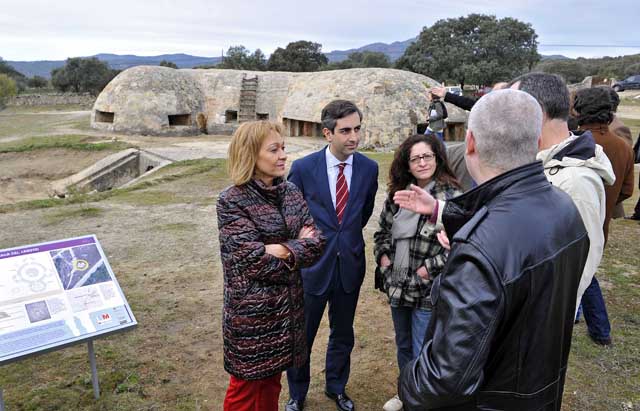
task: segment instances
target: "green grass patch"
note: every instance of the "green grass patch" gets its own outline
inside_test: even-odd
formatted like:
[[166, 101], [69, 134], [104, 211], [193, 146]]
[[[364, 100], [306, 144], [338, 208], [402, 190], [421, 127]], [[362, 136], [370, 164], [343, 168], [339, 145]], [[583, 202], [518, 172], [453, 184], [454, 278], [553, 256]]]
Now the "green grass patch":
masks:
[[379, 166], [379, 171], [378, 180], [379, 190], [386, 191], [387, 184], [388, 180], [388, 171], [394, 156], [393, 152], [384, 153], [378, 152], [363, 152], [367, 157], [377, 162]]
[[[611, 325], [611, 334], [613, 345], [605, 348], [594, 344], [587, 335], [587, 328], [583, 320], [575, 326], [564, 397], [563, 410], [633, 410], [640, 401], [640, 312], [639, 308], [640, 298], [640, 243], [634, 239], [639, 238], [640, 226], [634, 221], [617, 219], [612, 221], [607, 245], [597, 275], [601, 285], [608, 284], [602, 289]], [[624, 202], [628, 215], [638, 199], [637, 191], [632, 198]], [[628, 408], [628, 403], [633, 403], [633, 408]], [[639, 175], [636, 171], [636, 182]]]
[[127, 143], [118, 141], [114, 142], [96, 142], [94, 137], [79, 135], [61, 135], [63, 136], [39, 137], [32, 137], [6, 143], [0, 144], [0, 153], [17, 153], [49, 149], [65, 149], [81, 151], [87, 151], [122, 150], [133, 146]]
[[67, 112], [86, 111], [90, 111], [92, 107], [76, 104], [57, 104], [55, 105], [31, 106], [11, 106], [6, 108], [2, 113], [9, 114], [39, 113], [50, 112], [60, 112], [61, 114]]
[[7, 109], [0, 112], [0, 138], [7, 137], [16, 138], [20, 138], [51, 135], [56, 133], [63, 134], [67, 134], [69, 129], [76, 129], [80, 132], [89, 128], [90, 118], [90, 112], [82, 113], [74, 113], [62, 111], [52, 111], [43, 106], [43, 112], [39, 112], [27, 111], [27, 109], [19, 110], [12, 108]]
[[188, 197], [177, 196], [175, 193], [165, 191], [151, 190], [147, 190], [145, 191], [129, 191], [116, 194], [113, 199], [119, 202], [123, 202], [139, 206], [148, 206], [165, 205], [179, 203], [186, 203], [190, 201]]
[[[203, 159], [199, 160], [191, 160], [176, 162], [164, 168], [173, 167], [177, 172], [172, 174], [168, 174], [158, 178], [144, 181], [131, 187], [120, 189], [115, 189], [103, 192], [92, 194], [77, 194], [64, 198], [55, 198], [34, 200], [19, 202], [12, 204], [0, 205], [0, 214], [24, 210], [48, 208], [68, 205], [73, 204], [79, 204], [103, 201], [103, 200], [120, 195], [125, 196], [125, 200], [134, 198], [131, 193], [158, 186], [162, 184], [204, 173], [210, 173], [212, 178], [217, 178], [224, 172], [226, 161], [225, 159]], [[171, 199], [166, 195], [161, 195], [161, 199], [157, 199], [157, 192], [150, 194], [142, 194], [141, 203], [149, 202], [151, 204], [164, 204], [175, 203], [177, 199]]]
[[60, 123], [60, 127], [64, 127], [82, 132], [83, 131], [90, 131], [92, 130], [89, 119], [83, 118], [79, 118], [77, 119], [71, 120]]
[[102, 208], [82, 206], [84, 207], [78, 208], [64, 209], [56, 212], [45, 215], [44, 219], [46, 225], [52, 225], [57, 224], [63, 221], [71, 219], [86, 218], [93, 218], [101, 216], [103, 212]]

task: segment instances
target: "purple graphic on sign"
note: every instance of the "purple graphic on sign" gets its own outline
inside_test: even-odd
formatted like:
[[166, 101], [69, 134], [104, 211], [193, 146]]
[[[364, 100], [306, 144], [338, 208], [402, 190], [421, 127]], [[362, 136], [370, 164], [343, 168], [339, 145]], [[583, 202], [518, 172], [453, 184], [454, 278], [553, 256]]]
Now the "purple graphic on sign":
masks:
[[10, 258], [25, 255], [59, 249], [72, 247], [80, 245], [91, 244], [95, 243], [94, 237], [84, 237], [75, 239], [38, 245], [0, 251], [0, 259]]

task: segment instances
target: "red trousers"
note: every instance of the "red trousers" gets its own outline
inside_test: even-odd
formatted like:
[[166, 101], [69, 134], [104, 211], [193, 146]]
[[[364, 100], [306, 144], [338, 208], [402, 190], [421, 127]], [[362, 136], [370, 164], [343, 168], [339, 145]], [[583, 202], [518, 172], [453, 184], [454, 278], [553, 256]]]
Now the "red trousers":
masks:
[[259, 380], [255, 380], [247, 381], [231, 376], [229, 386], [226, 393], [223, 409], [225, 411], [278, 411], [278, 402], [281, 389], [281, 372], [273, 376]]

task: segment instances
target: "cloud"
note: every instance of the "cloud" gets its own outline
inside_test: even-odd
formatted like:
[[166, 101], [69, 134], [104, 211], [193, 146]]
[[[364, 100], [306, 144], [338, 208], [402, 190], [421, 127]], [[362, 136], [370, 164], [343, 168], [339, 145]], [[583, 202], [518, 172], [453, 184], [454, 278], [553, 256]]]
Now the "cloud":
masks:
[[[293, 41], [305, 39], [322, 43], [324, 51], [357, 47], [370, 43], [401, 41], [417, 36], [424, 26], [430, 26], [439, 19], [454, 18], [472, 13], [493, 14], [500, 18], [510, 16], [531, 24], [538, 33], [540, 44], [573, 44], [640, 45], [638, 31], [633, 29], [640, 18], [640, 12], [635, 0], [591, 1], [514, 0], [510, 1], [457, 0], [441, 4], [419, 0], [324, 0], [320, 2], [307, 2], [292, 0], [259, 1], [255, 0], [229, 0], [225, 2], [205, 0], [111, 0], [100, 3], [83, 0], [58, 0], [53, 7], [50, 0], [16, 0], [5, 3], [0, 11], [0, 35], [3, 57], [13, 60], [61, 59], [71, 56], [91, 55], [103, 52], [146, 55], [181, 52], [215, 57], [232, 45], [243, 45], [252, 50], [260, 47], [266, 54]], [[584, 48], [566, 47], [586, 55], [594, 51]]]

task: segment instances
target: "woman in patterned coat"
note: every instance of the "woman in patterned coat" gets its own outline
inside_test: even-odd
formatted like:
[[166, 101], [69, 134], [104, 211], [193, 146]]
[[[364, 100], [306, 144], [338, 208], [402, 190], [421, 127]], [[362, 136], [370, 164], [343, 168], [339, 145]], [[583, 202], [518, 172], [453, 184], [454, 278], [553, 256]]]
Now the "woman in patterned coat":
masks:
[[292, 366], [300, 366], [305, 361], [307, 350], [304, 333], [304, 305], [300, 268], [310, 266], [320, 257], [324, 244], [324, 239], [317, 229], [301, 193], [295, 185], [284, 180], [286, 155], [281, 125], [266, 121], [243, 123], [234, 134], [229, 148], [228, 163], [229, 173], [234, 185], [224, 190], [219, 196], [217, 210], [221, 256], [224, 275], [224, 298], [223, 321], [224, 367], [231, 375], [223, 410], [277, 410], [281, 372]]
[[[374, 235], [375, 244], [374, 252], [378, 266], [376, 270], [376, 287], [387, 293], [388, 297], [396, 336], [397, 354], [398, 365], [400, 369], [419, 354], [431, 315], [431, 304], [430, 295], [432, 279], [439, 275], [445, 264], [448, 253], [438, 241], [435, 225], [429, 222], [429, 217], [399, 208], [392, 199], [396, 191], [405, 189], [411, 184], [415, 184], [425, 189], [438, 199], [445, 200], [460, 194], [459, 185], [449, 166], [444, 145], [434, 134], [430, 135], [415, 135], [405, 140], [396, 151], [389, 173], [388, 194], [379, 221], [380, 228]], [[384, 405], [384, 411], [398, 411], [402, 409], [402, 402], [395, 396]]]

